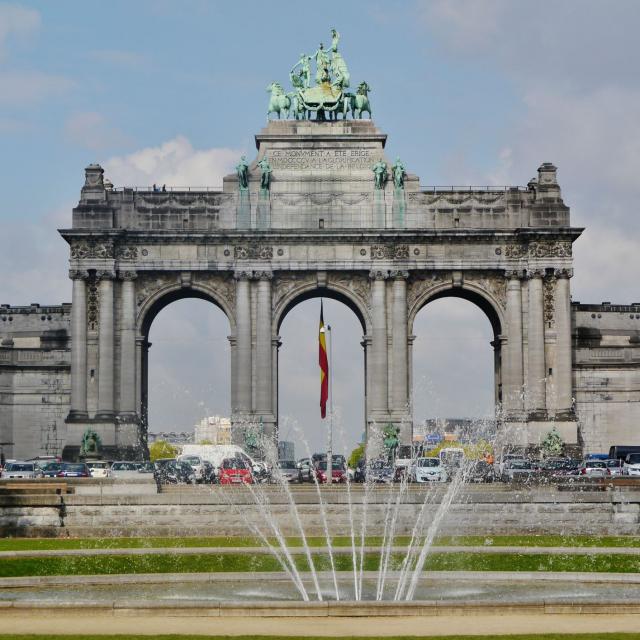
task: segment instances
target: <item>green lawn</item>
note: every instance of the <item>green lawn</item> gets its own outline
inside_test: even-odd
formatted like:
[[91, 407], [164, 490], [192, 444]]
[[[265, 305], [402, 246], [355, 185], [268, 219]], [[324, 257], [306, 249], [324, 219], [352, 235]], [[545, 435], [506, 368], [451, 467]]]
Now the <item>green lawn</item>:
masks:
[[[52, 557], [6, 559], [0, 560], [0, 577], [55, 575], [76, 575], [136, 573], [176, 573], [278, 571], [282, 568], [275, 559], [267, 553], [252, 554], [230, 553], [226, 554], [202, 554], [184, 555], [180, 554]], [[529, 555], [514, 553], [488, 554], [464, 553], [434, 554], [428, 556], [424, 570], [475, 571], [546, 571], [619, 572], [631, 573], [640, 572], [640, 557], [617, 554], [586, 556], [558, 555]], [[342, 571], [351, 570], [351, 555], [343, 554], [335, 557], [336, 569]], [[316, 569], [325, 571], [331, 569], [327, 554], [313, 554]], [[365, 571], [378, 569], [379, 553], [365, 555]], [[308, 570], [306, 558], [300, 554], [295, 559], [299, 569]], [[395, 553], [392, 557], [392, 569], [399, 569], [403, 555]]]
[[[263, 546], [259, 539], [243, 536], [229, 537], [185, 537], [165, 538], [161, 537], [137, 538], [10, 538], [0, 539], [0, 551], [27, 550], [91, 549], [122, 548], [197, 547]], [[640, 537], [618, 536], [595, 537], [591, 536], [529, 535], [531, 536], [487, 536], [441, 537], [436, 540], [436, 545], [448, 545], [539, 546], [588, 547], [592, 546], [609, 547], [640, 547]], [[348, 537], [337, 537], [332, 541], [335, 546], [350, 546], [352, 540]], [[324, 537], [309, 537], [309, 543], [314, 546], [321, 546], [325, 544]], [[367, 537], [367, 544], [376, 545], [381, 543], [381, 537]], [[288, 538], [290, 546], [300, 546], [302, 541], [298, 538]], [[396, 537], [396, 544], [408, 544], [408, 536]]]

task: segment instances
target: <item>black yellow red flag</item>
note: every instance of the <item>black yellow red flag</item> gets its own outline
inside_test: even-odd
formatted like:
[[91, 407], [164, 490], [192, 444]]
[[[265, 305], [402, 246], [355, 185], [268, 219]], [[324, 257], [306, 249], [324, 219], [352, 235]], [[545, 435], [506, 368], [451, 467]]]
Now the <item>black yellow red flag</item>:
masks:
[[329, 371], [328, 366], [328, 360], [326, 346], [326, 336], [323, 315], [323, 304], [321, 299], [321, 306], [319, 328], [319, 335], [318, 339], [319, 343], [319, 355], [320, 377], [321, 384], [320, 391], [320, 400], [321, 418], [326, 419], [326, 408], [328, 397]]

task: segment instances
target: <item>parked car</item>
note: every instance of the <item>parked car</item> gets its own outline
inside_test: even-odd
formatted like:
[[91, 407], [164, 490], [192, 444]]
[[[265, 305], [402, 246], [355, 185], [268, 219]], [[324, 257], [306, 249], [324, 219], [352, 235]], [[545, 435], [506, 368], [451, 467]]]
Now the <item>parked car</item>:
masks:
[[395, 473], [394, 468], [385, 461], [383, 460], [375, 460], [366, 467], [366, 481], [374, 483], [389, 483], [393, 482]]
[[495, 474], [494, 465], [484, 460], [476, 460], [471, 462], [466, 474], [468, 482], [480, 483], [493, 482], [495, 479]]
[[204, 482], [211, 484], [217, 482], [217, 477], [215, 467], [207, 460], [203, 460], [204, 470], [204, 478], [205, 476]]
[[253, 484], [253, 479], [250, 467], [241, 457], [234, 457], [232, 458], [225, 458], [221, 463], [218, 474], [218, 480], [221, 485], [242, 484]]
[[588, 477], [606, 477], [611, 475], [605, 460], [593, 459], [584, 461], [580, 469], [580, 475]]
[[61, 468], [56, 475], [56, 477], [62, 477], [69, 478], [73, 477], [82, 478], [88, 478], [92, 476], [89, 468], [86, 463], [63, 463]]
[[63, 463], [61, 462], [54, 461], [52, 462], [48, 462], [41, 464], [36, 465], [36, 477], [47, 478], [56, 477], [57, 473], [62, 469]]
[[155, 469], [154, 473], [154, 477], [157, 482], [161, 484], [171, 484], [184, 483], [195, 484], [195, 475], [192, 468], [188, 463], [171, 458], [163, 458], [155, 461], [154, 465]]
[[205, 472], [204, 461], [200, 456], [196, 455], [182, 455], [177, 458], [178, 461], [186, 462], [188, 464], [192, 467], [195, 477], [197, 483], [204, 482], [205, 478]]
[[295, 461], [291, 460], [280, 460], [277, 464], [280, 473], [283, 478], [289, 482], [295, 482], [299, 483], [302, 482], [302, 474]]
[[582, 460], [576, 459], [566, 459], [565, 463], [560, 467], [551, 473], [551, 477], [556, 479], [577, 476], [580, 474], [580, 470], [582, 466]]
[[154, 473], [155, 469], [154, 465], [153, 463], [149, 461], [144, 461], [146, 462], [138, 463], [138, 472], [139, 474], [143, 474]]
[[6, 463], [1, 475], [3, 479], [7, 478], [12, 479], [31, 479], [36, 478], [36, 465], [32, 462], [15, 461]]
[[109, 462], [105, 461], [87, 461], [86, 464], [90, 471], [91, 477], [98, 478], [106, 478], [111, 477], [111, 473], [110, 466]]
[[361, 483], [365, 481], [366, 473], [366, 460], [362, 457], [357, 463], [354, 471], [353, 480], [355, 482], [359, 482]]
[[605, 461], [608, 469], [611, 476], [621, 476], [624, 472], [624, 461], [620, 459], [609, 459]]
[[[344, 465], [338, 466], [337, 462], [334, 460], [331, 472], [331, 483], [342, 483], [347, 481], [346, 468]], [[319, 483], [327, 483], [328, 481], [327, 459], [319, 461], [316, 465], [316, 476]]]
[[111, 468], [111, 476], [117, 479], [133, 479], [139, 477], [138, 473], [139, 463], [130, 461], [117, 461], [112, 463]]
[[627, 456], [624, 463], [623, 470], [624, 474], [628, 476], [640, 477], [640, 453], [632, 453]]
[[513, 458], [505, 462], [503, 470], [501, 474], [501, 480], [504, 482], [514, 482], [512, 481], [528, 483], [532, 481], [538, 476], [538, 472], [532, 461], [524, 458]]
[[303, 458], [298, 461], [297, 466], [300, 472], [301, 482], [314, 482], [314, 474], [316, 473], [315, 468], [310, 458]]
[[449, 476], [445, 467], [440, 458], [434, 457], [421, 457], [415, 461], [411, 468], [410, 475], [410, 479], [415, 482], [421, 483], [428, 482], [446, 482]]

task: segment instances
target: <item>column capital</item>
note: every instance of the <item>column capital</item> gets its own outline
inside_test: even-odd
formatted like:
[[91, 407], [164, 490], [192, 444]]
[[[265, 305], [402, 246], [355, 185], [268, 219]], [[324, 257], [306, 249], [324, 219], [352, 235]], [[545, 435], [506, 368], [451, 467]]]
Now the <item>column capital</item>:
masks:
[[69, 278], [73, 280], [86, 280], [90, 277], [88, 271], [84, 270], [73, 270], [73, 269], [69, 271]]
[[505, 277], [510, 280], [521, 280], [523, 276], [523, 274], [522, 270], [505, 270]]
[[134, 281], [136, 280], [138, 276], [137, 272], [133, 271], [120, 271], [118, 274], [119, 278], [123, 281]]
[[116, 279], [116, 275], [114, 271], [108, 270], [100, 270], [96, 271], [96, 279], [100, 281], [108, 280], [112, 280]]
[[254, 271], [253, 274], [253, 278], [259, 281], [269, 281], [273, 279], [273, 273], [270, 271]]
[[558, 269], [554, 269], [554, 276], [557, 278], [562, 278], [569, 279], [573, 277], [573, 269], [567, 268], [560, 268]]
[[392, 270], [389, 274], [390, 278], [394, 279], [395, 280], [407, 280], [409, 277], [409, 272], [405, 270]]
[[542, 279], [545, 275], [545, 269], [537, 268], [535, 269], [531, 269], [527, 271], [526, 278], [529, 279]]
[[383, 270], [371, 270], [369, 273], [369, 279], [376, 281], [381, 280], [385, 280], [389, 278], [389, 271]]
[[238, 271], [234, 271], [233, 276], [235, 280], [240, 281], [246, 281], [250, 280], [253, 276], [253, 272], [246, 270], [236, 270]]

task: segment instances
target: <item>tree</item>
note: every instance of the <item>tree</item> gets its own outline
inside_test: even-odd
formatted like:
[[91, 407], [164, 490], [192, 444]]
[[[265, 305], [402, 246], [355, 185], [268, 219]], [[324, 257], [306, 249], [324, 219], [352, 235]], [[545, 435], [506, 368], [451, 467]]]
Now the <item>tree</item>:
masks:
[[547, 434], [541, 443], [541, 447], [546, 455], [558, 455], [562, 453], [564, 448], [564, 442], [560, 434], [554, 426]]
[[156, 440], [149, 448], [150, 460], [153, 462], [161, 458], [175, 458], [178, 452], [177, 448], [163, 440]]
[[348, 464], [350, 468], [355, 468], [359, 460], [364, 456], [365, 452], [365, 443], [361, 443], [352, 451], [348, 460]]

